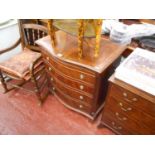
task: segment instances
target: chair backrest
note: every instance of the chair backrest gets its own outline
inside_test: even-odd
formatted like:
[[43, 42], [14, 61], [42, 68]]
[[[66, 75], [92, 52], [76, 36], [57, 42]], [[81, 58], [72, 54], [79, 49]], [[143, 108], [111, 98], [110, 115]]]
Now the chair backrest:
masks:
[[47, 34], [48, 36], [48, 31], [47, 27], [46, 27], [42, 25], [27, 23], [29, 24], [22, 24], [19, 19], [19, 28], [21, 37], [21, 41], [23, 49], [25, 47], [26, 47], [32, 50], [36, 51], [40, 51], [40, 49], [36, 43], [35, 45], [35, 41], [41, 38], [46, 36]]

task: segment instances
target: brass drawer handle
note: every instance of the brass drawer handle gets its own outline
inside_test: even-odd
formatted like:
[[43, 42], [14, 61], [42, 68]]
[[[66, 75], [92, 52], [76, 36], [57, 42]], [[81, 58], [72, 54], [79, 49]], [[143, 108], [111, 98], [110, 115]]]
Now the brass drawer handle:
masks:
[[133, 110], [132, 109], [131, 107], [125, 108], [123, 107], [123, 103], [119, 102], [119, 104], [122, 110], [126, 112], [129, 111]]
[[83, 108], [83, 105], [80, 104], [79, 107], [82, 108]]
[[124, 100], [130, 103], [138, 101], [138, 99], [136, 98], [129, 99], [126, 97], [128, 97], [127, 93], [124, 92], [123, 94], [124, 98]]
[[124, 92], [123, 95], [125, 97], [127, 97], [127, 93]]
[[84, 88], [84, 86], [82, 85], [80, 85], [80, 89], [83, 90]]
[[139, 100], [136, 98], [131, 99], [136, 102], [137, 101]]
[[46, 57], [47, 60], [49, 60], [49, 57]]
[[52, 89], [54, 92], [56, 88], [54, 87], [52, 87]]
[[124, 100], [130, 103], [132, 103], [132, 101], [126, 98], [124, 98]]
[[51, 79], [52, 83], [54, 80], [52, 77]]
[[121, 118], [119, 113], [117, 111], [115, 114], [118, 119], [122, 121], [128, 120], [126, 119], [128, 118], [124, 117]]
[[113, 129], [114, 128], [117, 130], [122, 130], [122, 127], [120, 126], [117, 127], [115, 123], [116, 122], [112, 122]]
[[83, 96], [79, 96], [79, 97], [82, 101], [84, 98]]
[[82, 74], [80, 74], [80, 79], [84, 79], [84, 75]]
[[51, 71], [53, 69], [49, 67], [49, 71]]

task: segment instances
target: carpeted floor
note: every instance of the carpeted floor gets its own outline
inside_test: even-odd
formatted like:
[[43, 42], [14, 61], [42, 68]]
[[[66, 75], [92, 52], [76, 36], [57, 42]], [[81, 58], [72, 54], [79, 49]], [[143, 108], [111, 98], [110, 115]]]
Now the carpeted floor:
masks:
[[96, 135], [101, 134], [105, 135], [110, 134], [114, 134], [113, 132], [106, 128], [98, 129], [97, 126], [98, 122], [99, 118], [94, 122], [89, 121], [89, 119], [73, 111], [68, 109], [61, 104], [54, 96], [50, 95], [49, 95], [47, 99], [44, 103], [42, 107], [40, 107], [36, 104], [37, 100], [35, 95], [34, 94], [30, 94], [27, 92], [23, 90], [18, 90], [16, 89], [6, 94], [2, 94], [0, 91], [0, 134], [10, 134], [8, 135], [17, 134], [38, 134], [65, 135], [63, 134], [72, 135]]

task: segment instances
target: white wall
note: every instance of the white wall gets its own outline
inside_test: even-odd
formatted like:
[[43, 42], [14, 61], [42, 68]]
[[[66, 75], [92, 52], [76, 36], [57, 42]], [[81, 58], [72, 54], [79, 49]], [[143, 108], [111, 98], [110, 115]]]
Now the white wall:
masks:
[[[2, 28], [1, 26], [0, 29], [0, 49], [2, 49], [8, 47], [13, 44], [17, 41], [20, 35], [19, 34], [18, 24], [16, 22], [8, 26]], [[0, 56], [0, 62], [1, 62], [18, 53], [21, 51], [21, 45], [19, 46], [13, 50], [10, 51], [12, 52], [8, 52], [4, 54], [2, 54]]]

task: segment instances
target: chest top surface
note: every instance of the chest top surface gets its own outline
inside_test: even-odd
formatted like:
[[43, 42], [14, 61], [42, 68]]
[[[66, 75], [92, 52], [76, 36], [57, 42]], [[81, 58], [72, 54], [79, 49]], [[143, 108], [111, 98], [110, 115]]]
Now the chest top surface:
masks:
[[56, 32], [56, 46], [54, 49], [52, 46], [50, 36], [48, 36], [38, 40], [36, 43], [39, 45], [51, 55], [61, 60], [66, 62], [75, 64], [83, 67], [88, 68], [99, 73], [101, 73], [107, 68], [119, 57], [120, 57], [126, 48], [126, 46], [116, 44], [104, 38], [101, 38], [99, 55], [96, 59], [94, 56], [95, 39], [93, 38], [87, 38], [84, 40], [84, 44], [83, 51], [84, 49], [83, 56], [80, 60], [78, 57], [78, 41], [77, 37], [71, 35], [60, 30]]

